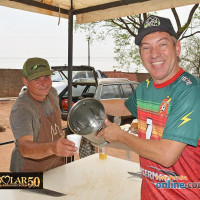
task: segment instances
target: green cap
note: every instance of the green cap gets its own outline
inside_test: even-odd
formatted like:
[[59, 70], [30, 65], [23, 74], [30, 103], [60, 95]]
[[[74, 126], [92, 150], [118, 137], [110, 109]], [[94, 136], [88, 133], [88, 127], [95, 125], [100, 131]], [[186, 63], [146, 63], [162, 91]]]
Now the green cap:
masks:
[[27, 59], [25, 63], [24, 64], [23, 69], [23, 73], [24, 75], [27, 79], [32, 80], [37, 78], [41, 76], [52, 75], [53, 73], [54, 72], [50, 70], [49, 62], [48, 64], [47, 60], [40, 58], [34, 57], [36, 58], [31, 58]]

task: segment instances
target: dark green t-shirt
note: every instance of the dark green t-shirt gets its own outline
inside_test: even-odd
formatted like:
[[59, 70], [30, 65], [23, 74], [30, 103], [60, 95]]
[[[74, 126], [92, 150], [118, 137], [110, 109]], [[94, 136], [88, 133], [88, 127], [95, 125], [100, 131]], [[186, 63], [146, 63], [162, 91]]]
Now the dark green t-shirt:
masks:
[[[200, 134], [200, 79], [193, 76], [186, 72], [184, 72], [172, 82], [159, 85], [155, 86], [151, 78], [147, 81], [142, 83], [137, 87], [136, 91], [125, 103], [130, 112], [138, 119], [139, 127], [139, 132], [141, 133], [141, 137], [150, 139], [150, 137], [169, 139], [192, 145], [197, 146], [198, 141]], [[150, 132], [146, 133], [148, 127]]]
[[[159, 189], [155, 186], [159, 186], [162, 183], [158, 177], [167, 178], [177, 184], [188, 184], [198, 182], [200, 177], [199, 163], [200, 155], [200, 88], [199, 79], [185, 72], [181, 69], [173, 78], [162, 84], [155, 85], [152, 79], [149, 79], [142, 83], [137, 87], [136, 92], [124, 103], [127, 107], [138, 120], [138, 136], [145, 139], [154, 140], [167, 139], [187, 144], [176, 163], [171, 166], [166, 168], [159, 164], [148, 159], [140, 157], [140, 163], [143, 180], [141, 190], [143, 200], [144, 199], [166, 199], [187, 199], [199, 199], [199, 188], [183, 189], [176, 189], [177, 187], [172, 189], [162, 188]], [[155, 144], [155, 150], [159, 152], [159, 149]]]

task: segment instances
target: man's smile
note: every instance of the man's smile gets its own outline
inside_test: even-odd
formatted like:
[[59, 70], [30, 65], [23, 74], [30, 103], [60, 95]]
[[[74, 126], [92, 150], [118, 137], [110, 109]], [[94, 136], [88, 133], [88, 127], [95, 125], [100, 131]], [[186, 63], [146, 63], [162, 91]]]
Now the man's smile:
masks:
[[159, 66], [163, 64], [165, 62], [153, 62], [152, 65]]

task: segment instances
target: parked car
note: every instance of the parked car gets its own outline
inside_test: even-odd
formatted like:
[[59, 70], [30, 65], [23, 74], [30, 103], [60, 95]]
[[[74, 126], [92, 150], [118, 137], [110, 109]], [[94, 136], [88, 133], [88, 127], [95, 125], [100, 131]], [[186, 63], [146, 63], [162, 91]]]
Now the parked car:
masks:
[[52, 74], [51, 76], [52, 82], [52, 86], [56, 89], [58, 94], [60, 94], [63, 90], [68, 84], [68, 78], [67, 80], [68, 74], [66, 73], [64, 73], [64, 76], [61, 72], [55, 71], [53, 76]]
[[[94, 93], [94, 98], [95, 98], [99, 100], [121, 99], [127, 99], [132, 94], [139, 84], [138, 82], [131, 81], [126, 78], [106, 78], [108, 79], [102, 78], [104, 79], [99, 79], [95, 94]], [[120, 125], [127, 123], [125, 122], [129, 123], [133, 120], [133, 117], [131, 116], [116, 117], [112, 116], [108, 116], [108, 119], [111, 121], [116, 123]]]
[[[73, 67], [73, 71], [74, 77], [72, 81], [72, 105], [78, 101], [84, 98], [90, 97], [95, 98], [99, 100], [114, 99], [127, 99], [133, 92], [139, 84], [138, 82], [131, 81], [126, 78], [106, 78], [96, 77], [98, 76], [94, 68], [86, 66], [75, 66], [77, 67]], [[68, 85], [59, 95], [60, 103], [60, 107], [62, 115], [62, 119], [66, 121], [67, 120], [68, 98]], [[133, 120], [132, 116], [130, 116], [119, 118], [121, 117], [108, 116], [109, 119], [119, 124], [123, 124], [123, 121], [128, 118]], [[65, 67], [66, 68], [53, 67], [54, 70], [60, 70], [61, 72], [66, 71], [69, 69]], [[89, 75], [88, 76], [84, 76], [80, 75], [85, 73]]]
[[137, 82], [131, 81], [126, 78], [103, 78], [98, 80], [98, 86], [94, 95], [94, 98], [99, 99], [127, 99], [133, 92], [137, 87], [139, 83]]

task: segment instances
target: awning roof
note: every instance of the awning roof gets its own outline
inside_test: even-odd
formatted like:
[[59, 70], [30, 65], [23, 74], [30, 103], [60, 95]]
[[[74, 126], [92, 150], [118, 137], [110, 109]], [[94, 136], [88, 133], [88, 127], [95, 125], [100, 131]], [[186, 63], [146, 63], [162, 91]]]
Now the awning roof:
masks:
[[[176, 7], [188, 5], [193, 4], [200, 3], [200, 0], [169, 0], [165, 1], [161, 0], [105, 0], [74, 0], [73, 7], [74, 9], [73, 14], [76, 15], [78, 23], [85, 23], [104, 20], [109, 19], [126, 16], [161, 10]], [[44, 14], [52, 16], [59, 16], [64, 18], [68, 18], [69, 10], [71, 6], [71, 0], [1, 0], [0, 5], [13, 8]]]

